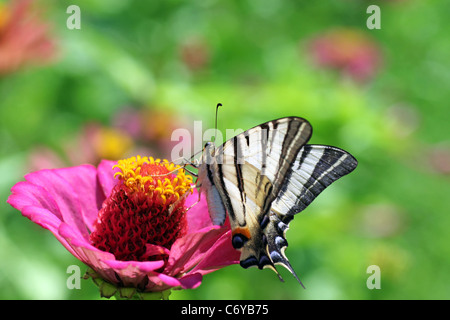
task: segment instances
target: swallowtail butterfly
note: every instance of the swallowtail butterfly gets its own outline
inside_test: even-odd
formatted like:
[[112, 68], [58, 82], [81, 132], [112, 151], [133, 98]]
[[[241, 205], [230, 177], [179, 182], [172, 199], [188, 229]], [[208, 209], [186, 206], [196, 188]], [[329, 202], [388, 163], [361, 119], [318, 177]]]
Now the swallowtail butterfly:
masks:
[[241, 251], [240, 265], [245, 268], [256, 266], [260, 269], [270, 268], [282, 279], [274, 265], [280, 265], [288, 269], [299, 282], [303, 286], [284, 253], [288, 244], [285, 235], [291, 221], [297, 213], [302, 211], [331, 183], [354, 170], [358, 161], [346, 151], [332, 146], [306, 144], [312, 133], [312, 127], [307, 120], [297, 117], [286, 117], [261, 124], [238, 135], [217, 147], [211, 141], [205, 145], [200, 162], [197, 166], [198, 172], [197, 186], [206, 198], [212, 222], [217, 225], [223, 225], [228, 214], [232, 231], [232, 246]]

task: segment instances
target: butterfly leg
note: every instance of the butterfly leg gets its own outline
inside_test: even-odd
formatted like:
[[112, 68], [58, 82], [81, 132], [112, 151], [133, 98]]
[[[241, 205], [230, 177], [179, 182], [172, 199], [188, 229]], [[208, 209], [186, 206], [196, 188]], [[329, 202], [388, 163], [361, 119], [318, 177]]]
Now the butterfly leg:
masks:
[[189, 165], [194, 168], [198, 169], [199, 165], [189, 160], [185, 159], [184, 158], [184, 162], [183, 169], [192, 175], [196, 177], [198, 177], [198, 174], [186, 168]]
[[198, 192], [198, 200], [186, 209], [186, 213], [187, 212], [201, 201], [201, 192]]
[[184, 166], [184, 170], [188, 172], [190, 174], [196, 177], [198, 177], [198, 174], [189, 170], [185, 167]]

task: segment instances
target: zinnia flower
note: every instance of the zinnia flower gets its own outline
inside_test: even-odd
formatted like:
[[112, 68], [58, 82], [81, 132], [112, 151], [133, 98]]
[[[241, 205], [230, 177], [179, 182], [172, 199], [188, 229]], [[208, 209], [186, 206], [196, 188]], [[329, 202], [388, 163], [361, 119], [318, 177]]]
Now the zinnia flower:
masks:
[[202, 200], [193, 206], [198, 200], [198, 194], [192, 187], [192, 178], [181, 168], [168, 161], [138, 156], [116, 162], [104, 160], [96, 167], [88, 165], [59, 169], [43, 170], [27, 174], [24, 181], [17, 183], [12, 189], [8, 202], [30, 220], [51, 231], [67, 250], [90, 268], [87, 273], [101, 289], [101, 295], [109, 297], [117, 293], [122, 297], [152, 298], [165, 298], [172, 288], [195, 288], [200, 285], [204, 275], [225, 266], [239, 262], [239, 253], [231, 246], [231, 233], [229, 224], [222, 227], [213, 226], [209, 217], [206, 202]]

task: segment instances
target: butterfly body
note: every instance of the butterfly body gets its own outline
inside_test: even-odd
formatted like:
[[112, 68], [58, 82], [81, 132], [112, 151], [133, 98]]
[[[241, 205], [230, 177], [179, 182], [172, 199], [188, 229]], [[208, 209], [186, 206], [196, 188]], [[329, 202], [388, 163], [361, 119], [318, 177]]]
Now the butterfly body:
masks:
[[325, 187], [342, 176], [352, 171], [357, 165], [356, 160], [348, 153], [335, 147], [306, 144], [312, 133], [312, 128], [307, 120], [297, 117], [288, 117], [267, 122], [241, 133], [218, 147], [211, 143], [206, 144], [198, 170], [197, 185], [206, 198], [211, 219], [214, 224], [222, 225], [228, 215], [232, 232], [232, 246], [241, 251], [240, 265], [245, 268], [256, 266], [261, 269], [270, 268], [282, 279], [274, 265], [281, 265], [288, 269], [300, 282], [284, 253], [287, 246], [286, 232], [294, 215], [306, 208]]

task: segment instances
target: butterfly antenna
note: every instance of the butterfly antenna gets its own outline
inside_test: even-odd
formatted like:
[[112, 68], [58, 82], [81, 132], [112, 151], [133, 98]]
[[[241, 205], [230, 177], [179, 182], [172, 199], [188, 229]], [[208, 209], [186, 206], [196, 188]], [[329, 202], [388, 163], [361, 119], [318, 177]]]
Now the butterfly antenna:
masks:
[[214, 144], [216, 139], [217, 133], [217, 124], [218, 112], [218, 108], [223, 105], [220, 103], [218, 103], [216, 107], [215, 123], [215, 129], [214, 142], [213, 140]]
[[181, 169], [186, 170], [183, 166], [179, 166], [181, 167], [176, 168], [173, 170], [166, 173], [160, 174], [151, 174], [148, 176], [155, 177], [159, 177], [166, 176], [175, 172]]

